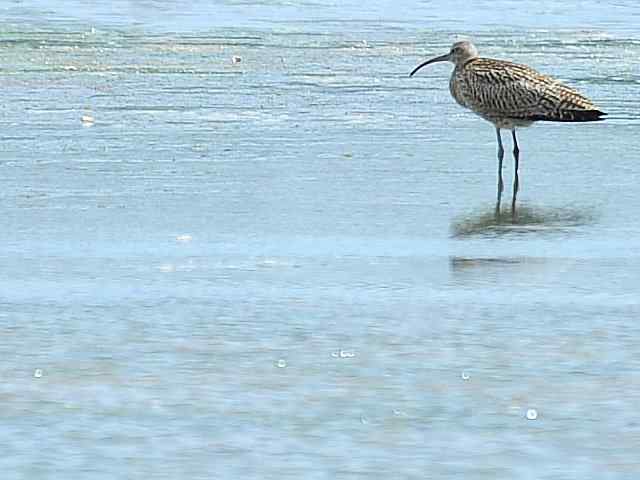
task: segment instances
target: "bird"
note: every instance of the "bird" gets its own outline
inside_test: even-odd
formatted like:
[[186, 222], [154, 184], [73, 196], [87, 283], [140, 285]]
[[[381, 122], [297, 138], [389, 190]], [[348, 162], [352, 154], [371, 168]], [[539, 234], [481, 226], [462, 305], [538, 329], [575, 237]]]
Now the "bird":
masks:
[[477, 48], [469, 41], [459, 41], [454, 43], [448, 53], [430, 59], [420, 64], [410, 73], [410, 77], [427, 65], [439, 62], [450, 62], [455, 65], [449, 81], [450, 93], [457, 103], [463, 107], [471, 110], [482, 118], [493, 124], [495, 128], [498, 147], [498, 192], [495, 212], [496, 218], [500, 219], [500, 206], [504, 185], [502, 174], [504, 151], [501, 134], [502, 129], [510, 129], [513, 141], [514, 171], [514, 180], [511, 210], [514, 220], [516, 216], [516, 200], [519, 188], [519, 148], [516, 135], [516, 129], [529, 126], [538, 121], [567, 122], [590, 122], [603, 120], [607, 114], [594, 105], [591, 100], [574, 89], [547, 75], [540, 73], [529, 66], [504, 60], [480, 57]]

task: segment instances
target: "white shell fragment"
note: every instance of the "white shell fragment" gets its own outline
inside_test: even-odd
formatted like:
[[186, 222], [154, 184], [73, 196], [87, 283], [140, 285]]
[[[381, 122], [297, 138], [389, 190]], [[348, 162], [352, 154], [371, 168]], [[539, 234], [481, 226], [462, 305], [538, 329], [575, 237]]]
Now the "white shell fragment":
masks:
[[84, 115], [81, 117], [81, 121], [83, 125], [83, 126], [88, 127], [93, 126], [93, 125], [95, 122], [95, 120], [93, 116], [89, 115]]

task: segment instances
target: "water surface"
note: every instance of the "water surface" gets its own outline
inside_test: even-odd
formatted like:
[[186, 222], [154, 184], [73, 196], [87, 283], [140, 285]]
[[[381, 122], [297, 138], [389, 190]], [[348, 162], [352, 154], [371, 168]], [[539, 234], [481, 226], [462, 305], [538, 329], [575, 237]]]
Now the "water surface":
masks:
[[[3, 99], [0, 114], [0, 376], [2, 467], [5, 478], [326, 478], [637, 478], [640, 435], [637, 408], [640, 397], [639, 303], [640, 267], [640, 130], [638, 8], [634, 2], [581, 2], [580, 8], [549, 2], [454, 2], [378, 2], [365, 8], [356, 2], [90, 2], [15, 1], [0, 7]], [[521, 215], [515, 224], [493, 218], [496, 160], [494, 128], [455, 105], [448, 92], [449, 65], [434, 65], [409, 80], [410, 69], [429, 56], [444, 53], [453, 40], [472, 37], [483, 54], [527, 63], [580, 89], [611, 115], [607, 122], [573, 125], [541, 124], [521, 132]], [[505, 180], [509, 188], [512, 164], [506, 155]]]

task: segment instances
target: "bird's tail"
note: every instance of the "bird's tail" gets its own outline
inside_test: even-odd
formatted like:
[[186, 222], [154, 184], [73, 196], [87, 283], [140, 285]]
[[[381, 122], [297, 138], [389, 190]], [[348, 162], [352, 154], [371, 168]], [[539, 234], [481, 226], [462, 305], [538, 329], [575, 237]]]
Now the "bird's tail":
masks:
[[596, 109], [586, 110], [574, 109], [572, 110], [568, 109], [548, 113], [546, 114], [538, 114], [528, 117], [527, 120], [538, 121], [574, 122], [588, 122], [605, 120], [606, 113]]

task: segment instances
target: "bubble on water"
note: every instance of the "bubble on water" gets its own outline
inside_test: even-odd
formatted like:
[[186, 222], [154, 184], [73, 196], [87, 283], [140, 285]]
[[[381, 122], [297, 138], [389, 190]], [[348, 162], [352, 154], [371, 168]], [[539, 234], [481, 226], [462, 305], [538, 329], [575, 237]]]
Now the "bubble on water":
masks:
[[183, 234], [176, 236], [176, 241], [183, 243], [187, 243], [191, 241], [192, 241], [193, 237], [191, 235], [187, 234]]
[[355, 352], [350, 351], [341, 349], [340, 350], [332, 352], [331, 355], [334, 358], [353, 358], [356, 356]]
[[259, 266], [266, 267], [271, 267], [279, 265], [279, 264], [278, 260], [272, 259], [264, 259], [258, 263]]
[[467, 380], [471, 379], [470, 378], [469, 374], [467, 372], [463, 371], [461, 375], [461, 378], [466, 381]]
[[38, 368], [36, 369], [35, 370], [33, 376], [36, 378], [41, 378], [43, 374], [43, 373], [42, 369]]
[[536, 420], [538, 416], [538, 413], [536, 409], [532, 408], [531, 408], [527, 410], [526, 414], [526, 418], [529, 420]]
[[287, 366], [287, 362], [283, 359], [279, 359], [277, 362], [277, 367], [281, 368], [285, 368]]

